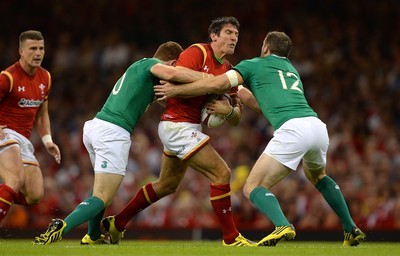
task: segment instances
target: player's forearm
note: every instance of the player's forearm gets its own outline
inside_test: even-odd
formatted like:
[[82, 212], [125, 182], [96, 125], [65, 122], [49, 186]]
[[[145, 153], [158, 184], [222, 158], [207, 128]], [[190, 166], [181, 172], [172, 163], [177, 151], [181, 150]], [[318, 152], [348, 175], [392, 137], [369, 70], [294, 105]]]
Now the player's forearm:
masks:
[[251, 91], [246, 88], [242, 88], [244, 89], [239, 90], [238, 95], [240, 99], [243, 104], [257, 112], [261, 112], [261, 109], [256, 99], [252, 93], [251, 92]]
[[196, 81], [204, 78], [208, 76], [206, 73], [201, 72], [192, 70], [187, 68], [182, 67], [178, 67], [174, 70], [176, 71], [173, 75], [173, 77], [169, 80], [181, 83], [188, 83]]
[[41, 137], [48, 134], [51, 135], [50, 122], [48, 114], [46, 119], [46, 115], [40, 116], [42, 117], [37, 118], [35, 125], [38, 135]]
[[208, 93], [212, 93], [221, 94], [227, 91], [231, 87], [224, 86], [224, 83], [222, 83], [221, 77], [210, 77], [205, 79], [197, 80], [197, 81], [180, 86], [176, 86], [178, 87], [177, 94], [177, 96], [184, 97], [191, 97], [208, 94]]
[[40, 108], [36, 116], [35, 124], [36, 130], [39, 136], [42, 137], [46, 135], [51, 135], [50, 120], [50, 118], [47, 109], [47, 101], [45, 101]]
[[231, 89], [229, 82], [225, 76], [220, 76], [218, 77], [212, 77], [201, 79], [191, 83], [187, 83], [176, 85], [175, 84], [167, 83], [164, 85], [158, 85], [154, 86], [155, 95], [160, 99], [163, 100], [173, 97], [193, 97], [207, 94], [208, 93], [212, 93], [221, 94]]

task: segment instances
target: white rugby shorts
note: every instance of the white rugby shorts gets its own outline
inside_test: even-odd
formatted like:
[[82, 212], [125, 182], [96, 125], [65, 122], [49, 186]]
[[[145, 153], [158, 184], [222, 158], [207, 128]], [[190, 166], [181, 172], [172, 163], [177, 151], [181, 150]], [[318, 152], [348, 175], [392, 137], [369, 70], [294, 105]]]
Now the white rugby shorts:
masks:
[[268, 154], [284, 165], [295, 171], [302, 160], [305, 165], [310, 169], [318, 169], [326, 165], [326, 157], [329, 144], [329, 139], [326, 125], [319, 119], [315, 117], [305, 117], [303, 118], [294, 118], [284, 123], [280, 128], [275, 131], [272, 139], [271, 139], [263, 153]]
[[88, 152], [95, 173], [110, 173], [114, 174], [125, 175], [128, 163], [128, 159], [131, 143], [130, 133], [123, 128], [109, 122], [95, 118], [85, 122], [83, 130], [83, 142]]
[[202, 128], [201, 124], [197, 124], [186, 122], [182, 122], [160, 121], [158, 128], [158, 132], [160, 139], [164, 146], [164, 153], [168, 156], [176, 156], [182, 160], [186, 160], [200, 149], [210, 141], [210, 137], [202, 132]]
[[8, 128], [4, 128], [3, 131], [5, 132], [6, 136], [4, 139], [0, 140], [0, 153], [11, 147], [15, 146], [19, 146], [20, 148], [21, 154], [21, 158], [24, 165], [32, 165], [39, 166], [39, 164], [34, 154], [34, 148], [32, 144], [29, 139], [28, 139], [24, 136], [13, 130]]

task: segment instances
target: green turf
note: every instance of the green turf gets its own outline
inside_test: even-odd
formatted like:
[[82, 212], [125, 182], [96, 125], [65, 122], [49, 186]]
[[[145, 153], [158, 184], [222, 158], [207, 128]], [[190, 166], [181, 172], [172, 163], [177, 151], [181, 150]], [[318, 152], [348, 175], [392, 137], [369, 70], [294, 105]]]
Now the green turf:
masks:
[[6, 240], [0, 240], [0, 256], [11, 256], [27, 255], [32, 256], [52, 256], [50, 255], [65, 256], [79, 255], [86, 256], [114, 256], [121, 255], [144, 256], [162, 256], [166, 255], [175, 256], [185, 255], [194, 256], [204, 255], [211, 256], [246, 256], [271, 255], [278, 256], [293, 255], [321, 256], [332, 255], [371, 256], [400, 255], [400, 243], [377, 242], [365, 242], [357, 247], [342, 247], [341, 243], [335, 242], [281, 242], [275, 247], [255, 247], [251, 248], [239, 247], [222, 247], [220, 242], [212, 241], [143, 241], [123, 240], [120, 245], [111, 245], [81, 246], [79, 240], [63, 240], [50, 245], [33, 245], [31, 240]]

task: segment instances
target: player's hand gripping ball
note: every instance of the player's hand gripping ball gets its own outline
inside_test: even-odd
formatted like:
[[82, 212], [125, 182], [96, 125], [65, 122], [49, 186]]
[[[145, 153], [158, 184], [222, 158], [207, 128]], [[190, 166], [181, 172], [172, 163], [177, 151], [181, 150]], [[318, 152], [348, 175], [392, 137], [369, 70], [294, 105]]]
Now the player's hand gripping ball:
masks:
[[[201, 120], [203, 124], [210, 128], [213, 128], [221, 126], [225, 121], [226, 119], [226, 115], [213, 113], [214, 114], [208, 114], [208, 110], [205, 105], [202, 109], [201, 114]], [[227, 95], [226, 93], [222, 95], [212, 94], [210, 97], [208, 101], [220, 98], [224, 99], [228, 101], [231, 106], [232, 104], [232, 100], [228, 93]]]

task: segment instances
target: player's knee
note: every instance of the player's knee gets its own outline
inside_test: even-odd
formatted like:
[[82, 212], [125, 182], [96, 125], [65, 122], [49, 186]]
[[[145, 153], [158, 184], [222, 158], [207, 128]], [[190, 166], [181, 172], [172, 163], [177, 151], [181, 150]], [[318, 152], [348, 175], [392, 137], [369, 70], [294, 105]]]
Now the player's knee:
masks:
[[310, 182], [314, 185], [315, 185], [326, 176], [325, 169], [326, 168], [313, 169], [305, 168], [303, 167], [305, 174], [305, 175]]
[[28, 194], [26, 197], [26, 201], [29, 206], [32, 205], [38, 204], [43, 200], [44, 196], [44, 191], [42, 190], [38, 190], [33, 193]]
[[43, 197], [42, 195], [42, 197], [26, 198], [26, 201], [29, 206], [38, 204], [42, 201]]
[[250, 194], [254, 188], [254, 187], [249, 184], [249, 182], [245, 182], [244, 186], [243, 187], [243, 193], [245, 197], [249, 199], [250, 198]]

